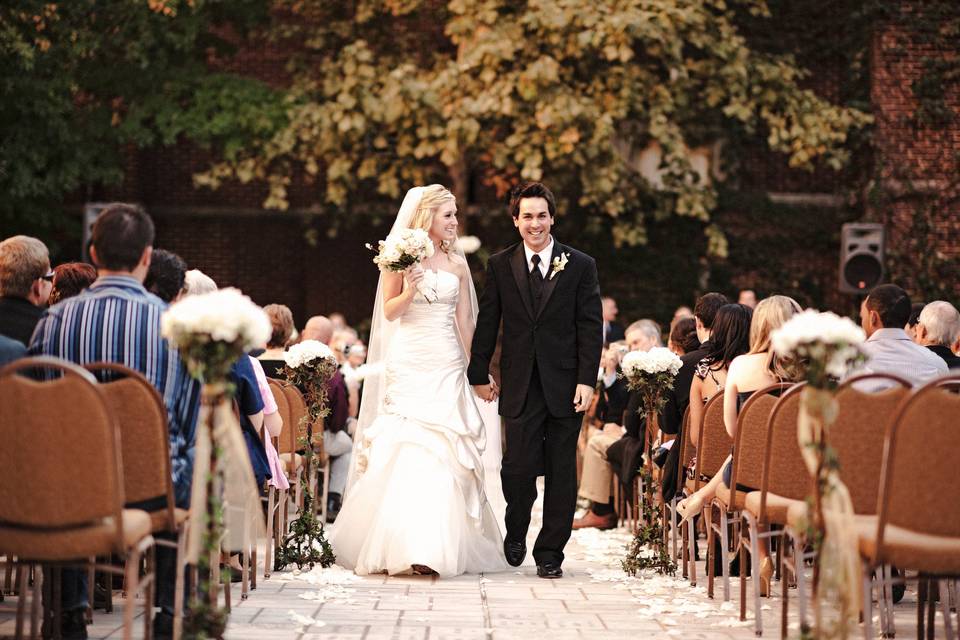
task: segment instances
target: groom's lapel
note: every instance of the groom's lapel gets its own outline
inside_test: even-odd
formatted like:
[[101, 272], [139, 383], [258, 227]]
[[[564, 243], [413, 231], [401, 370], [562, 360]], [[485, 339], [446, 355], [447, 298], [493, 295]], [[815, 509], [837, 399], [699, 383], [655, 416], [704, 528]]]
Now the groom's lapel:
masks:
[[535, 319], [535, 315], [531, 299], [529, 279], [529, 273], [526, 264], [526, 257], [523, 243], [521, 242], [513, 253], [510, 260], [512, 272], [525, 307], [531, 319]]
[[557, 282], [562, 275], [562, 271], [555, 274], [551, 277], [553, 270], [553, 260], [561, 255], [566, 248], [559, 244], [555, 239], [550, 262], [548, 268], [547, 280], [545, 281], [541, 306], [537, 309], [535, 319], [539, 317], [540, 313], [545, 309], [556, 286]]

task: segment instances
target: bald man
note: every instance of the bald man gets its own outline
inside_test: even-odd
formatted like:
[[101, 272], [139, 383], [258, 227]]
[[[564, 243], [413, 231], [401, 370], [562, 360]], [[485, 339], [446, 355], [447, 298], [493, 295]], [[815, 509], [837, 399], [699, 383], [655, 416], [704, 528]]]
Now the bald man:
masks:
[[[343, 376], [338, 369], [327, 385], [330, 414], [325, 421], [324, 436], [324, 449], [331, 458], [330, 479], [325, 479], [329, 484], [327, 511], [327, 520], [332, 523], [340, 509], [348, 473], [352, 448], [352, 440], [346, 428], [349, 412], [348, 391]], [[334, 327], [330, 319], [324, 316], [318, 315], [310, 318], [303, 329], [302, 340], [316, 340], [329, 345], [333, 335]]]
[[330, 319], [321, 315], [311, 317], [307, 322], [302, 333], [304, 340], [317, 340], [325, 344], [329, 345], [333, 335], [334, 329], [334, 325]]

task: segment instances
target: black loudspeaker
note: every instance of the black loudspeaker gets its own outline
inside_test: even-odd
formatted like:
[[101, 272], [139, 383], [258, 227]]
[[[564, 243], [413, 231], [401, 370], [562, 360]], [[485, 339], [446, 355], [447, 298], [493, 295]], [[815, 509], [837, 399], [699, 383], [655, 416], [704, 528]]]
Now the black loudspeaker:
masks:
[[842, 225], [839, 276], [839, 290], [844, 293], [865, 294], [882, 282], [884, 275], [883, 259], [884, 261], [885, 238], [884, 225], [875, 223], [850, 223]]

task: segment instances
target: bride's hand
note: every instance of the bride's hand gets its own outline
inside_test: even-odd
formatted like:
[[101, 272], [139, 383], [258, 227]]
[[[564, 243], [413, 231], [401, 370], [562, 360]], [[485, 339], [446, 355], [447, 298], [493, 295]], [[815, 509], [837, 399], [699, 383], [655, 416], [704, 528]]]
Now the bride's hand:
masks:
[[417, 285], [424, 279], [424, 272], [420, 263], [416, 263], [408, 267], [404, 272], [404, 276], [411, 289], [416, 289]]

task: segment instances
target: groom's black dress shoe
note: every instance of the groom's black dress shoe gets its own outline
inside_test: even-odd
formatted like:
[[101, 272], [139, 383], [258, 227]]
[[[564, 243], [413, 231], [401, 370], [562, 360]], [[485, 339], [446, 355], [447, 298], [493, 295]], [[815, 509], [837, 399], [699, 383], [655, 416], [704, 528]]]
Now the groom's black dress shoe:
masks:
[[548, 579], [554, 579], [561, 578], [563, 574], [561, 566], [559, 564], [552, 562], [545, 562], [545, 563], [537, 565], [537, 573], [538, 577]]
[[527, 550], [524, 542], [511, 542], [505, 539], [503, 546], [505, 558], [510, 565], [515, 567], [520, 565], [524, 560]]

